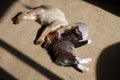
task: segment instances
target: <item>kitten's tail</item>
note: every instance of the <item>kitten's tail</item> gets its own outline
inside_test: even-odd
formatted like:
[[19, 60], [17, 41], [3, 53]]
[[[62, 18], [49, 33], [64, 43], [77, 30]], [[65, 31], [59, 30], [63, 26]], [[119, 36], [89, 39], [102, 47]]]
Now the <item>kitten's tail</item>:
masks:
[[21, 2], [19, 3], [25, 7], [25, 8], [29, 10], [33, 9], [33, 7], [31, 7]]
[[25, 8], [29, 10], [34, 9], [32, 7], [28, 6], [29, 5], [22, 4]]

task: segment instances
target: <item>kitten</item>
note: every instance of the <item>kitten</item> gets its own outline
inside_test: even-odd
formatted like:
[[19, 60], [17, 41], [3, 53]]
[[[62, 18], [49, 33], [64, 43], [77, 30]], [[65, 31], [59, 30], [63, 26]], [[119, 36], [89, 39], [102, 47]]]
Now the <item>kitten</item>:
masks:
[[[80, 22], [72, 24], [68, 26], [63, 30], [63, 28], [61, 33], [61, 30], [55, 32], [49, 33], [49, 39], [53, 40], [51, 41], [53, 42], [49, 45], [48, 43], [50, 42], [47, 43], [47, 41], [43, 43], [45, 44], [42, 45], [42, 47], [47, 49], [51, 56], [51, 57], [56, 64], [64, 66], [71, 66], [80, 71], [85, 72], [83, 71], [88, 71], [89, 69], [89, 68], [82, 65], [82, 63], [87, 63], [91, 61], [93, 59], [89, 58], [85, 58], [81, 59], [78, 57], [74, 56], [72, 50], [73, 52], [73, 48], [76, 48], [81, 46], [87, 44], [91, 43], [91, 40], [87, 40], [88, 31], [87, 26], [83, 23]], [[60, 38], [59, 36], [60, 34]], [[51, 36], [52, 38], [50, 38]]]

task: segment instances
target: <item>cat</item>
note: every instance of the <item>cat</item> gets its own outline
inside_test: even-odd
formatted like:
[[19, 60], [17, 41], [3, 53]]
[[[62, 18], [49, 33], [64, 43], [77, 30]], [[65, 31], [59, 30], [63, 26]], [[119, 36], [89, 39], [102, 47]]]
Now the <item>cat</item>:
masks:
[[82, 59], [78, 57], [74, 56], [73, 51], [72, 53], [73, 49], [73, 48], [77, 48], [82, 46], [86, 44], [90, 44], [91, 42], [92, 41], [87, 39], [88, 34], [88, 30], [87, 26], [84, 23], [78, 22], [77, 23], [71, 24], [66, 27], [66, 28], [58, 30], [59, 31], [52, 32], [48, 34], [50, 35], [46, 36], [50, 38], [48, 39], [51, 39], [52, 43], [50, 45], [48, 40], [48, 43], [47, 40], [43, 43], [42, 47], [46, 49], [47, 49], [48, 53], [50, 53], [50, 55], [53, 61], [57, 64], [63, 66], [69, 66], [73, 67], [78, 70], [82, 72], [87, 71], [89, 71], [89, 68], [82, 65], [83, 63], [87, 63], [91, 61], [93, 59], [89, 58], [84, 58]]

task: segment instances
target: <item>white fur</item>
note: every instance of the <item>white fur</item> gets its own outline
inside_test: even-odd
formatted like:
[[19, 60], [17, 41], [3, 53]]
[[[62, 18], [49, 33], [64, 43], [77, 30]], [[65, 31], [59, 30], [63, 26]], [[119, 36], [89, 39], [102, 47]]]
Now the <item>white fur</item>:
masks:
[[82, 42], [86, 40], [84, 40], [79, 40], [79, 42]]
[[35, 20], [36, 20], [37, 17], [33, 15], [29, 16], [24, 16], [24, 19]]
[[80, 64], [79, 64], [75, 67], [78, 68], [80, 70], [85, 71], [89, 71], [89, 68], [84, 66]]
[[[92, 40], [88, 40], [88, 43], [87, 44], [93, 43], [92, 42]], [[86, 40], [84, 40], [79, 40], [79, 42], [82, 42]]]
[[92, 40], [88, 40], [88, 44], [92, 43]]
[[85, 64], [92, 61], [92, 58], [86, 58], [80, 59], [79, 57], [75, 57], [75, 60], [76, 58], [77, 62], [80, 62], [75, 64], [77, 64], [76, 68], [83, 71], [89, 71], [89, 68], [82, 65], [80, 64]]
[[92, 58], [85, 58], [81, 59], [78, 57], [76, 57], [76, 59], [80, 64], [84, 64], [92, 61]]

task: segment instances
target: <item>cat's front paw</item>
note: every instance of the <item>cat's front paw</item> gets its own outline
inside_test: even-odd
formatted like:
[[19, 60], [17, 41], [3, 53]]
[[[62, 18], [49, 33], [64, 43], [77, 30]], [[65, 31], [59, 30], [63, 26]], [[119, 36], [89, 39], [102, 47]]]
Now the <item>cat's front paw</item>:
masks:
[[33, 43], [36, 45], [38, 45], [44, 42], [44, 39], [41, 38], [37, 40]]
[[88, 44], [92, 43], [92, 40], [89, 39], [88, 42]]

